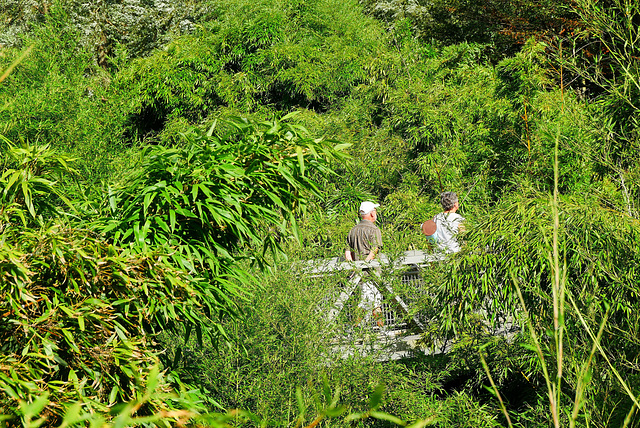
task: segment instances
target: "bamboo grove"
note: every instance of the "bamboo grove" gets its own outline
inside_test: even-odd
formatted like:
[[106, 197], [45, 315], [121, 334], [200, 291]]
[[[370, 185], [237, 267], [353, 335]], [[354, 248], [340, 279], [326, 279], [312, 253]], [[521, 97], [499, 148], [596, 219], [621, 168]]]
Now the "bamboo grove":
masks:
[[[638, 307], [639, 217], [640, 7], [631, 0], [486, 1], [446, 0], [204, 0], [102, 0], [88, 3], [71, 0], [0, 0], [0, 426], [185, 426], [529, 426], [638, 426]], [[420, 312], [433, 320], [421, 343], [447, 337], [454, 345], [448, 354], [383, 363], [364, 355], [343, 359], [331, 354], [330, 337], [319, 305], [347, 279], [339, 276], [319, 283], [295, 270], [305, 260], [341, 256], [360, 201], [378, 201], [384, 251], [391, 259], [410, 249], [432, 250], [418, 227], [439, 211], [438, 194], [449, 189], [459, 193], [466, 224], [462, 252], [424, 270]], [[510, 342], [489, 333], [507, 318], [520, 325], [518, 336]]]

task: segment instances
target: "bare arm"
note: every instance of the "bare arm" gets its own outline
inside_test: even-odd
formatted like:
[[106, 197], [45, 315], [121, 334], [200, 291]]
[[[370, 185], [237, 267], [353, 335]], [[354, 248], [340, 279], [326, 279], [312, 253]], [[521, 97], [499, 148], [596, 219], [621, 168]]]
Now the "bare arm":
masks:
[[355, 261], [351, 250], [350, 249], [346, 249], [348, 250], [345, 250], [345, 256], [344, 254], [345, 260], [350, 261]]
[[365, 261], [369, 261], [372, 260], [377, 256], [379, 249], [380, 248], [376, 247], [370, 251], [365, 260]]

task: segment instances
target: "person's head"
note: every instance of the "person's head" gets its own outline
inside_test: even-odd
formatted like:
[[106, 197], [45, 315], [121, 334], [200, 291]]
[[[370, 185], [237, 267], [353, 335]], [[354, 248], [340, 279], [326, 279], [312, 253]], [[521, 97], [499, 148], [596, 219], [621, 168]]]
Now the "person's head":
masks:
[[376, 208], [381, 205], [368, 201], [366, 201], [361, 203], [359, 210], [360, 218], [375, 221], [377, 218], [377, 213]]
[[440, 196], [440, 200], [443, 211], [448, 212], [454, 210], [456, 210], [459, 206], [457, 193], [453, 192], [443, 192]]

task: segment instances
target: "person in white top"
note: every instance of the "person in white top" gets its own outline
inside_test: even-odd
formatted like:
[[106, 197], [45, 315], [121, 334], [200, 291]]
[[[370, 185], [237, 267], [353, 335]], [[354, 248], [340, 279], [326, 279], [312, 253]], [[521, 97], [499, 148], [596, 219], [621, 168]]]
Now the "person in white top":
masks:
[[448, 253], [455, 253], [460, 251], [460, 245], [457, 239], [458, 232], [464, 232], [464, 218], [455, 212], [459, 209], [458, 195], [454, 192], [444, 192], [440, 195], [443, 212], [436, 215], [433, 220], [436, 224], [436, 239], [437, 247], [442, 251]]

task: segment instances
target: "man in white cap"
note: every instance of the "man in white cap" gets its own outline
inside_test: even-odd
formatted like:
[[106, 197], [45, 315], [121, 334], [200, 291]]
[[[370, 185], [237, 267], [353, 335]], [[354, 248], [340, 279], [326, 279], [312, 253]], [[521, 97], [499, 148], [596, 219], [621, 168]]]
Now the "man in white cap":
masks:
[[376, 209], [380, 205], [369, 201], [361, 202], [359, 212], [361, 221], [351, 229], [347, 237], [347, 243], [349, 247], [345, 252], [345, 259], [348, 261], [362, 260], [369, 261], [374, 259], [382, 245], [381, 231], [375, 224], [377, 217], [377, 213]]
[[[369, 201], [361, 202], [359, 212], [361, 221], [351, 229], [347, 237], [347, 243], [349, 247], [345, 252], [345, 259], [348, 261], [362, 260], [367, 261], [373, 260], [382, 246], [381, 230], [374, 224], [377, 218], [377, 213], [376, 209], [380, 205]], [[374, 317], [379, 327], [383, 326], [382, 313], [382, 296], [373, 281], [370, 280], [360, 283], [361, 291], [361, 300], [358, 307], [367, 313], [371, 313]], [[379, 268], [372, 271], [379, 276]], [[358, 323], [364, 318], [360, 315]], [[363, 269], [363, 272], [368, 272], [370, 269]]]

